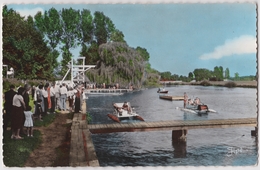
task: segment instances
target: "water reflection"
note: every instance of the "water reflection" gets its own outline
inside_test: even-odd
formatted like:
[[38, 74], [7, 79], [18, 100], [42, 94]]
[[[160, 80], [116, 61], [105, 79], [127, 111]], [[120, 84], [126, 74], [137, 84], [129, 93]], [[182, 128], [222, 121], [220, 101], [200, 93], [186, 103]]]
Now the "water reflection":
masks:
[[197, 113], [185, 112], [184, 110], [183, 116], [183, 120], [208, 120], [208, 113]]

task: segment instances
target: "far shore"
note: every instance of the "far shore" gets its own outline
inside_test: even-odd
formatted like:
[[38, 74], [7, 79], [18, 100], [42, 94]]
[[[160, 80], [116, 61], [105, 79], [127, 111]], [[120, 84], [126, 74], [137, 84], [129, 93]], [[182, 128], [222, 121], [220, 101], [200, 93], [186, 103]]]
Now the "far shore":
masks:
[[[239, 87], [252, 88], [257, 88], [257, 81], [205, 81], [209, 83], [208, 85], [211, 86], [227, 86], [227, 83], [233, 82], [235, 83], [235, 87]], [[189, 82], [173, 81], [162, 81], [159, 83], [169, 85], [169, 84], [174, 85], [202, 85], [201, 83], [204, 81], [194, 82]]]

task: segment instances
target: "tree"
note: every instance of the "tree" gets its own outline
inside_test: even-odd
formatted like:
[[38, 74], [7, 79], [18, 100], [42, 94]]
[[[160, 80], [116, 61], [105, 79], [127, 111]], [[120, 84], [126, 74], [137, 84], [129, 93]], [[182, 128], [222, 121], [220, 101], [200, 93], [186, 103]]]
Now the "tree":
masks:
[[93, 22], [93, 18], [90, 11], [85, 9], [84, 8], [82, 12], [81, 10], [81, 25], [80, 25], [82, 33], [82, 41], [83, 45], [85, 43], [90, 44], [92, 42], [93, 38], [94, 27]]
[[212, 77], [212, 72], [210, 70], [206, 69], [196, 69], [193, 71], [195, 78], [196, 81], [207, 80]]
[[62, 34], [61, 38], [62, 46], [61, 51], [62, 49], [62, 59], [61, 64], [62, 68], [61, 73], [63, 75], [65, 74], [68, 68], [65, 66], [71, 61], [72, 57], [72, 53], [69, 51], [79, 45], [79, 41], [82, 39], [82, 35], [80, 29], [80, 19], [81, 19], [79, 10], [75, 10], [71, 8], [67, 9], [65, 9], [63, 8], [61, 12], [62, 24], [63, 31]]
[[188, 78], [193, 79], [193, 74], [194, 73], [190, 72], [189, 71]]
[[160, 73], [161, 79], [162, 80], [171, 80], [171, 72], [167, 71], [168, 72], [164, 72]]
[[221, 65], [220, 67], [216, 66], [214, 68], [213, 75], [215, 78], [215, 80], [219, 81], [223, 81], [223, 68]]
[[233, 75], [235, 75], [235, 80], [239, 80], [239, 73], [237, 72]]
[[94, 19], [93, 23], [94, 27], [94, 33], [95, 39], [98, 45], [100, 45], [109, 41], [110, 41], [111, 35], [115, 30], [115, 27], [112, 21], [101, 12], [98, 12], [98, 11], [94, 13]]
[[14, 68], [15, 72], [15, 77], [23, 79], [31, 79], [35, 78], [42, 79], [50, 79], [52, 76], [52, 72], [54, 68], [54, 64], [49, 62], [52, 62], [53, 56], [51, 50], [44, 41], [41, 33], [36, 30], [33, 26], [32, 22], [32, 18], [30, 17], [26, 20], [17, 13], [11, 9], [10, 10], [4, 5], [3, 12], [3, 63], [8, 65]]
[[173, 81], [179, 80], [179, 75], [177, 74], [175, 74], [171, 76], [171, 80], [175, 80]]
[[225, 71], [225, 78], [228, 79], [230, 78], [230, 75], [229, 68], [226, 68]]
[[112, 32], [110, 40], [114, 42], [126, 42], [124, 39], [124, 34], [120, 31], [116, 29], [114, 32]]
[[139, 52], [143, 59], [143, 60], [148, 61], [150, 57], [150, 56], [147, 50], [144, 48], [138, 46], [136, 49], [138, 53]]
[[52, 8], [48, 10], [50, 11], [45, 11], [44, 15], [41, 14], [41, 12], [39, 12], [35, 15], [34, 20], [35, 18], [35, 24], [36, 26], [39, 30], [41, 32], [45, 35], [45, 37], [49, 44], [52, 48], [54, 50], [60, 42], [60, 38], [62, 35], [62, 25], [59, 13], [55, 8]]

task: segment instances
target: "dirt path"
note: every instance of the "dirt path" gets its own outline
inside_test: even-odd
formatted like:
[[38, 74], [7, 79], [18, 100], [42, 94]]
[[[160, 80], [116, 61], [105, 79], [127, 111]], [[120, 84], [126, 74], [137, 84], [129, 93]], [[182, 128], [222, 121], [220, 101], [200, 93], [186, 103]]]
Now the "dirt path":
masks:
[[[55, 118], [54, 122], [47, 127], [35, 127], [35, 129], [40, 130], [42, 134], [42, 142], [39, 147], [35, 149], [27, 160], [25, 164], [25, 167], [44, 167], [65, 166], [69, 166], [69, 147], [70, 137], [68, 140], [69, 134], [69, 130], [66, 125], [67, 114], [57, 114], [56, 118]], [[58, 152], [59, 154], [58, 156], [56, 151], [58, 147], [59, 150]]]

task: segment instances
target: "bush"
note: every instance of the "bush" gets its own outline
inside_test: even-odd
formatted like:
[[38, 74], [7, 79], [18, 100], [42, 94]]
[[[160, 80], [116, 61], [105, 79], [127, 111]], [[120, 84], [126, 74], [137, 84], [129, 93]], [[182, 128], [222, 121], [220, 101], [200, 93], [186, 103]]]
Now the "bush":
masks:
[[11, 84], [9, 81], [3, 81], [3, 92], [8, 91]]
[[211, 85], [207, 80], [206, 82], [205, 80], [201, 82], [200, 85], [205, 86], [210, 86]]
[[232, 88], [237, 86], [235, 82], [227, 82], [227, 84], [226, 82], [224, 86], [230, 88]]

